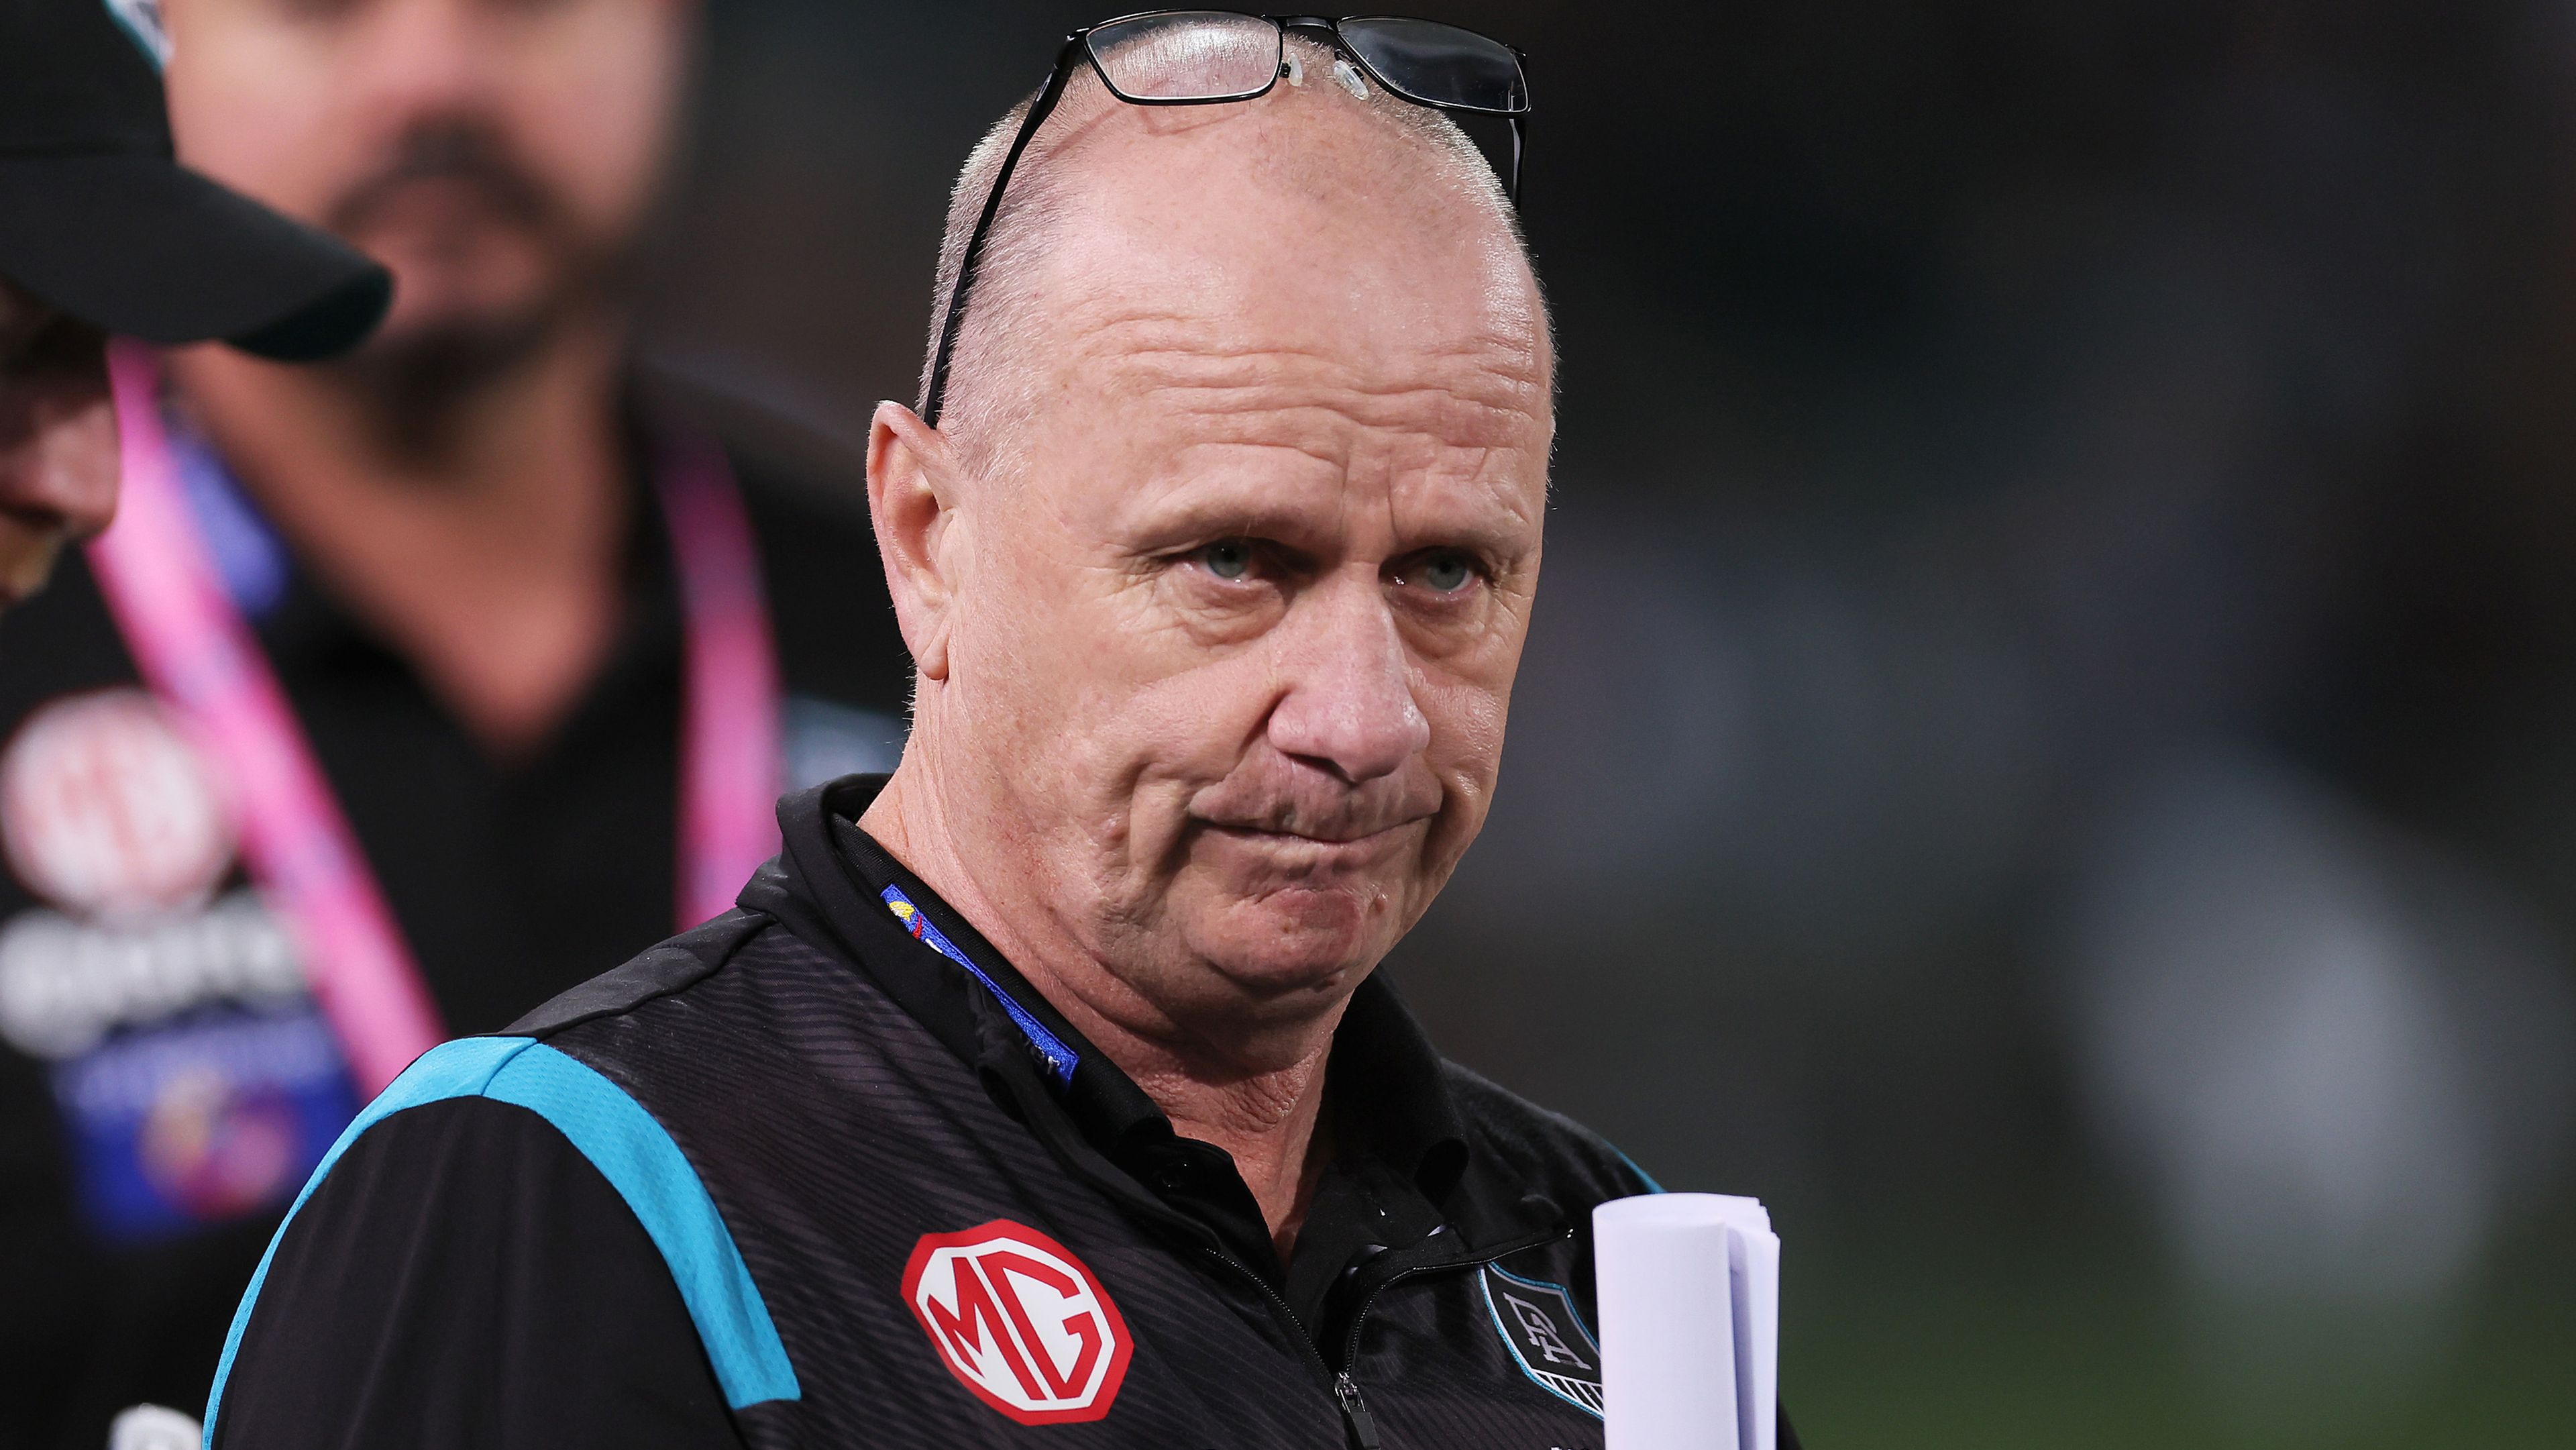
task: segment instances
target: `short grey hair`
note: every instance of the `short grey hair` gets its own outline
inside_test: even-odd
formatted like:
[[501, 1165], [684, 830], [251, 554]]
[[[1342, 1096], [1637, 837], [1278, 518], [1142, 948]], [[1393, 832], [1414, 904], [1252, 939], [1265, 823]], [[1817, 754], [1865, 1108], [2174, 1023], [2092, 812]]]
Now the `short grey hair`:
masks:
[[[1068, 138], [1105, 107], [1120, 105], [1086, 64], [1071, 77], [1057, 109], [1031, 140], [1012, 176], [977, 260], [967, 312], [952, 350], [941, 424], [974, 466], [989, 464], [999, 419], [1022, 415], [1034, 401], [1037, 381], [1032, 369], [1009, 366], [1010, 325], [1034, 308], [1049, 235], [1065, 208], [1068, 168], [1054, 163]], [[1015, 138], [1037, 96], [1032, 92], [999, 120], [973, 148], [952, 190], [938, 259], [929, 332], [915, 408], [926, 408], [938, 346], [967, 245]], [[1371, 84], [1353, 98], [1368, 114], [1433, 151], [1437, 169], [1453, 175], [1506, 226], [1526, 260], [1529, 247], [1516, 210], [1477, 144], [1444, 112], [1402, 100]], [[1329, 46], [1292, 34], [1286, 44], [1304, 71], [1318, 83], [1332, 78], [1338, 57]], [[1173, 56], [1173, 66], [1190, 64], [1188, 56]]]

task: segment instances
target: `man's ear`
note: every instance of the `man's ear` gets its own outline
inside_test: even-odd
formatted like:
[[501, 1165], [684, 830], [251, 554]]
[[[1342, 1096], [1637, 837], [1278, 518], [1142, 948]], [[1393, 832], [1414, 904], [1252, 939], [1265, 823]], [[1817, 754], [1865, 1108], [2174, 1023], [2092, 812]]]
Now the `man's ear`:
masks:
[[872, 420], [867, 462], [867, 488], [871, 518], [901, 632], [923, 678], [945, 679], [947, 646], [959, 561], [950, 537], [960, 498], [955, 452], [946, 436], [900, 403], [880, 402]]

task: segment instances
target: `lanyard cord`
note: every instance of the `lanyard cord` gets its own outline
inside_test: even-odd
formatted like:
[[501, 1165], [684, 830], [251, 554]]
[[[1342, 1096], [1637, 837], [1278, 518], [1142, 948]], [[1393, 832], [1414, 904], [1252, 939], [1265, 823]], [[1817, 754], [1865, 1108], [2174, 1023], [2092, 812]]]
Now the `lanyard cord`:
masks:
[[[110, 363], [122, 452], [122, 494], [116, 523], [87, 548], [104, 596], [142, 675], [215, 770], [253, 878], [286, 920], [312, 991], [361, 1088], [371, 1096], [445, 1035], [416, 962], [268, 660], [222, 581], [179, 483], [159, 411], [159, 369], [150, 349], [121, 340], [111, 345]], [[782, 786], [777, 668], [751, 527], [737, 488], [713, 443], [693, 438], [668, 448], [655, 475], [673, 546], [685, 631], [677, 911], [683, 929], [725, 910], [740, 885], [777, 847], [770, 805]]]

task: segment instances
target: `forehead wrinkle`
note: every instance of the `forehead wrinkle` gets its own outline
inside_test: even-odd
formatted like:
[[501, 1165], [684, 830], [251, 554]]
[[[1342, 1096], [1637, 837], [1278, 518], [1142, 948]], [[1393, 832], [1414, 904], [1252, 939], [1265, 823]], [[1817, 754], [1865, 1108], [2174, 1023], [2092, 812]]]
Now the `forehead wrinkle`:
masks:
[[[1349, 345], [1350, 329], [1339, 325], [1311, 327], [1319, 341], [1303, 347], [1295, 337], [1253, 341], [1243, 340], [1242, 297], [1220, 296], [1214, 309], [1108, 301], [1095, 297], [1067, 307], [1062, 314], [1070, 354], [1113, 366], [1132, 358], [1150, 365], [1161, 358], [1213, 371], [1232, 365], [1249, 373], [1283, 360], [1301, 360], [1358, 374], [1363, 364], [1335, 360], [1325, 348]], [[1507, 381], [1518, 388], [1543, 389], [1550, 359], [1528, 311], [1489, 302], [1476, 326], [1451, 329], [1451, 336], [1417, 340], [1390, 336], [1380, 356], [1428, 369], [1455, 362]], [[1085, 279], [1096, 287], [1106, 280], [1095, 276]]]
[[[1446, 448], [1492, 448], [1500, 435], [1539, 425], [1524, 409], [1475, 398], [1439, 384], [1421, 384], [1399, 388], [1317, 387], [1272, 382], [1231, 385], [1168, 380], [1132, 388], [1132, 395], [1165, 403], [1172, 418], [1219, 422], [1235, 419], [1266, 433], [1272, 428], [1295, 439], [1347, 438], [1354, 434], [1424, 439]], [[1351, 449], [1340, 448], [1335, 455], [1346, 460]]]
[[1415, 432], [1452, 441], [1488, 439], [1497, 427], [1544, 426], [1545, 388], [1537, 379], [1496, 367], [1495, 349], [1471, 347], [1415, 357], [1402, 370], [1359, 366], [1296, 348], [1217, 350], [1195, 347], [1120, 350], [1099, 357], [1095, 375], [1103, 391], [1113, 396], [1164, 399], [1190, 414], [1205, 416], [1311, 413], [1321, 411], [1365, 427]]
[[1187, 353], [1217, 360], [1305, 355], [1403, 367], [1465, 359], [1505, 377], [1543, 384], [1554, 359], [1534, 279], [1519, 257], [1470, 238], [1427, 237], [1334, 213], [1315, 218], [1304, 247], [1284, 256], [1266, 226], [1293, 220], [1272, 214], [1312, 208], [1264, 197], [1234, 199], [1263, 217], [1265, 228], [1236, 239], [1194, 214], [1158, 226], [1101, 196], [1088, 196], [1069, 207], [1038, 281], [1053, 301], [1053, 329], [1069, 353], [1105, 360], [1120, 354]]
[[[1494, 379], [1485, 367], [1441, 368], [1447, 378], [1391, 384], [1353, 375], [1363, 370], [1306, 354], [1263, 349], [1216, 354], [1173, 348], [1112, 358], [1092, 385], [1127, 398], [1151, 401], [1138, 441], [1150, 448], [1156, 433], [1168, 438], [1143, 476], [1162, 486], [1140, 490], [1135, 506], [1159, 510], [1200, 483], [1220, 491], [1229, 477], [1273, 472], [1272, 488], [1316, 492], [1315, 504], [1330, 512], [1362, 502], [1390, 511], [1435, 508], [1441, 496], [1471, 499], [1476, 508], [1497, 503], [1514, 522], [1526, 525], [1536, 505], [1527, 472], [1545, 463], [1544, 391], [1539, 384]], [[1295, 454], [1295, 461], [1260, 462], [1259, 454]], [[1283, 357], [1308, 376], [1283, 378]], [[1508, 529], [1477, 529], [1499, 541]], [[1214, 505], [1240, 514], [1240, 504]]]

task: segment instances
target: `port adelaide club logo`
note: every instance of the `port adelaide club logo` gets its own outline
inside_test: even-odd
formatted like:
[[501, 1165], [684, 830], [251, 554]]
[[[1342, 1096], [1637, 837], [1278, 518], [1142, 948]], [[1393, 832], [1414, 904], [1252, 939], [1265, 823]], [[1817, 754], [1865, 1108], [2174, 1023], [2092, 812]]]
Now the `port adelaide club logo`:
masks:
[[1532, 1382], [1564, 1401], [1596, 1416], [1604, 1414], [1599, 1350], [1567, 1291], [1559, 1285], [1523, 1278], [1490, 1265], [1481, 1272], [1484, 1297], [1497, 1333], [1519, 1367]]
[[1023, 1225], [1000, 1219], [959, 1232], [924, 1235], [909, 1256], [901, 1291], [946, 1367], [976, 1398], [1024, 1426], [1098, 1421], [1109, 1412], [1132, 1356], [1133, 1340], [1117, 1308], [1088, 1267], [1057, 1242]]

